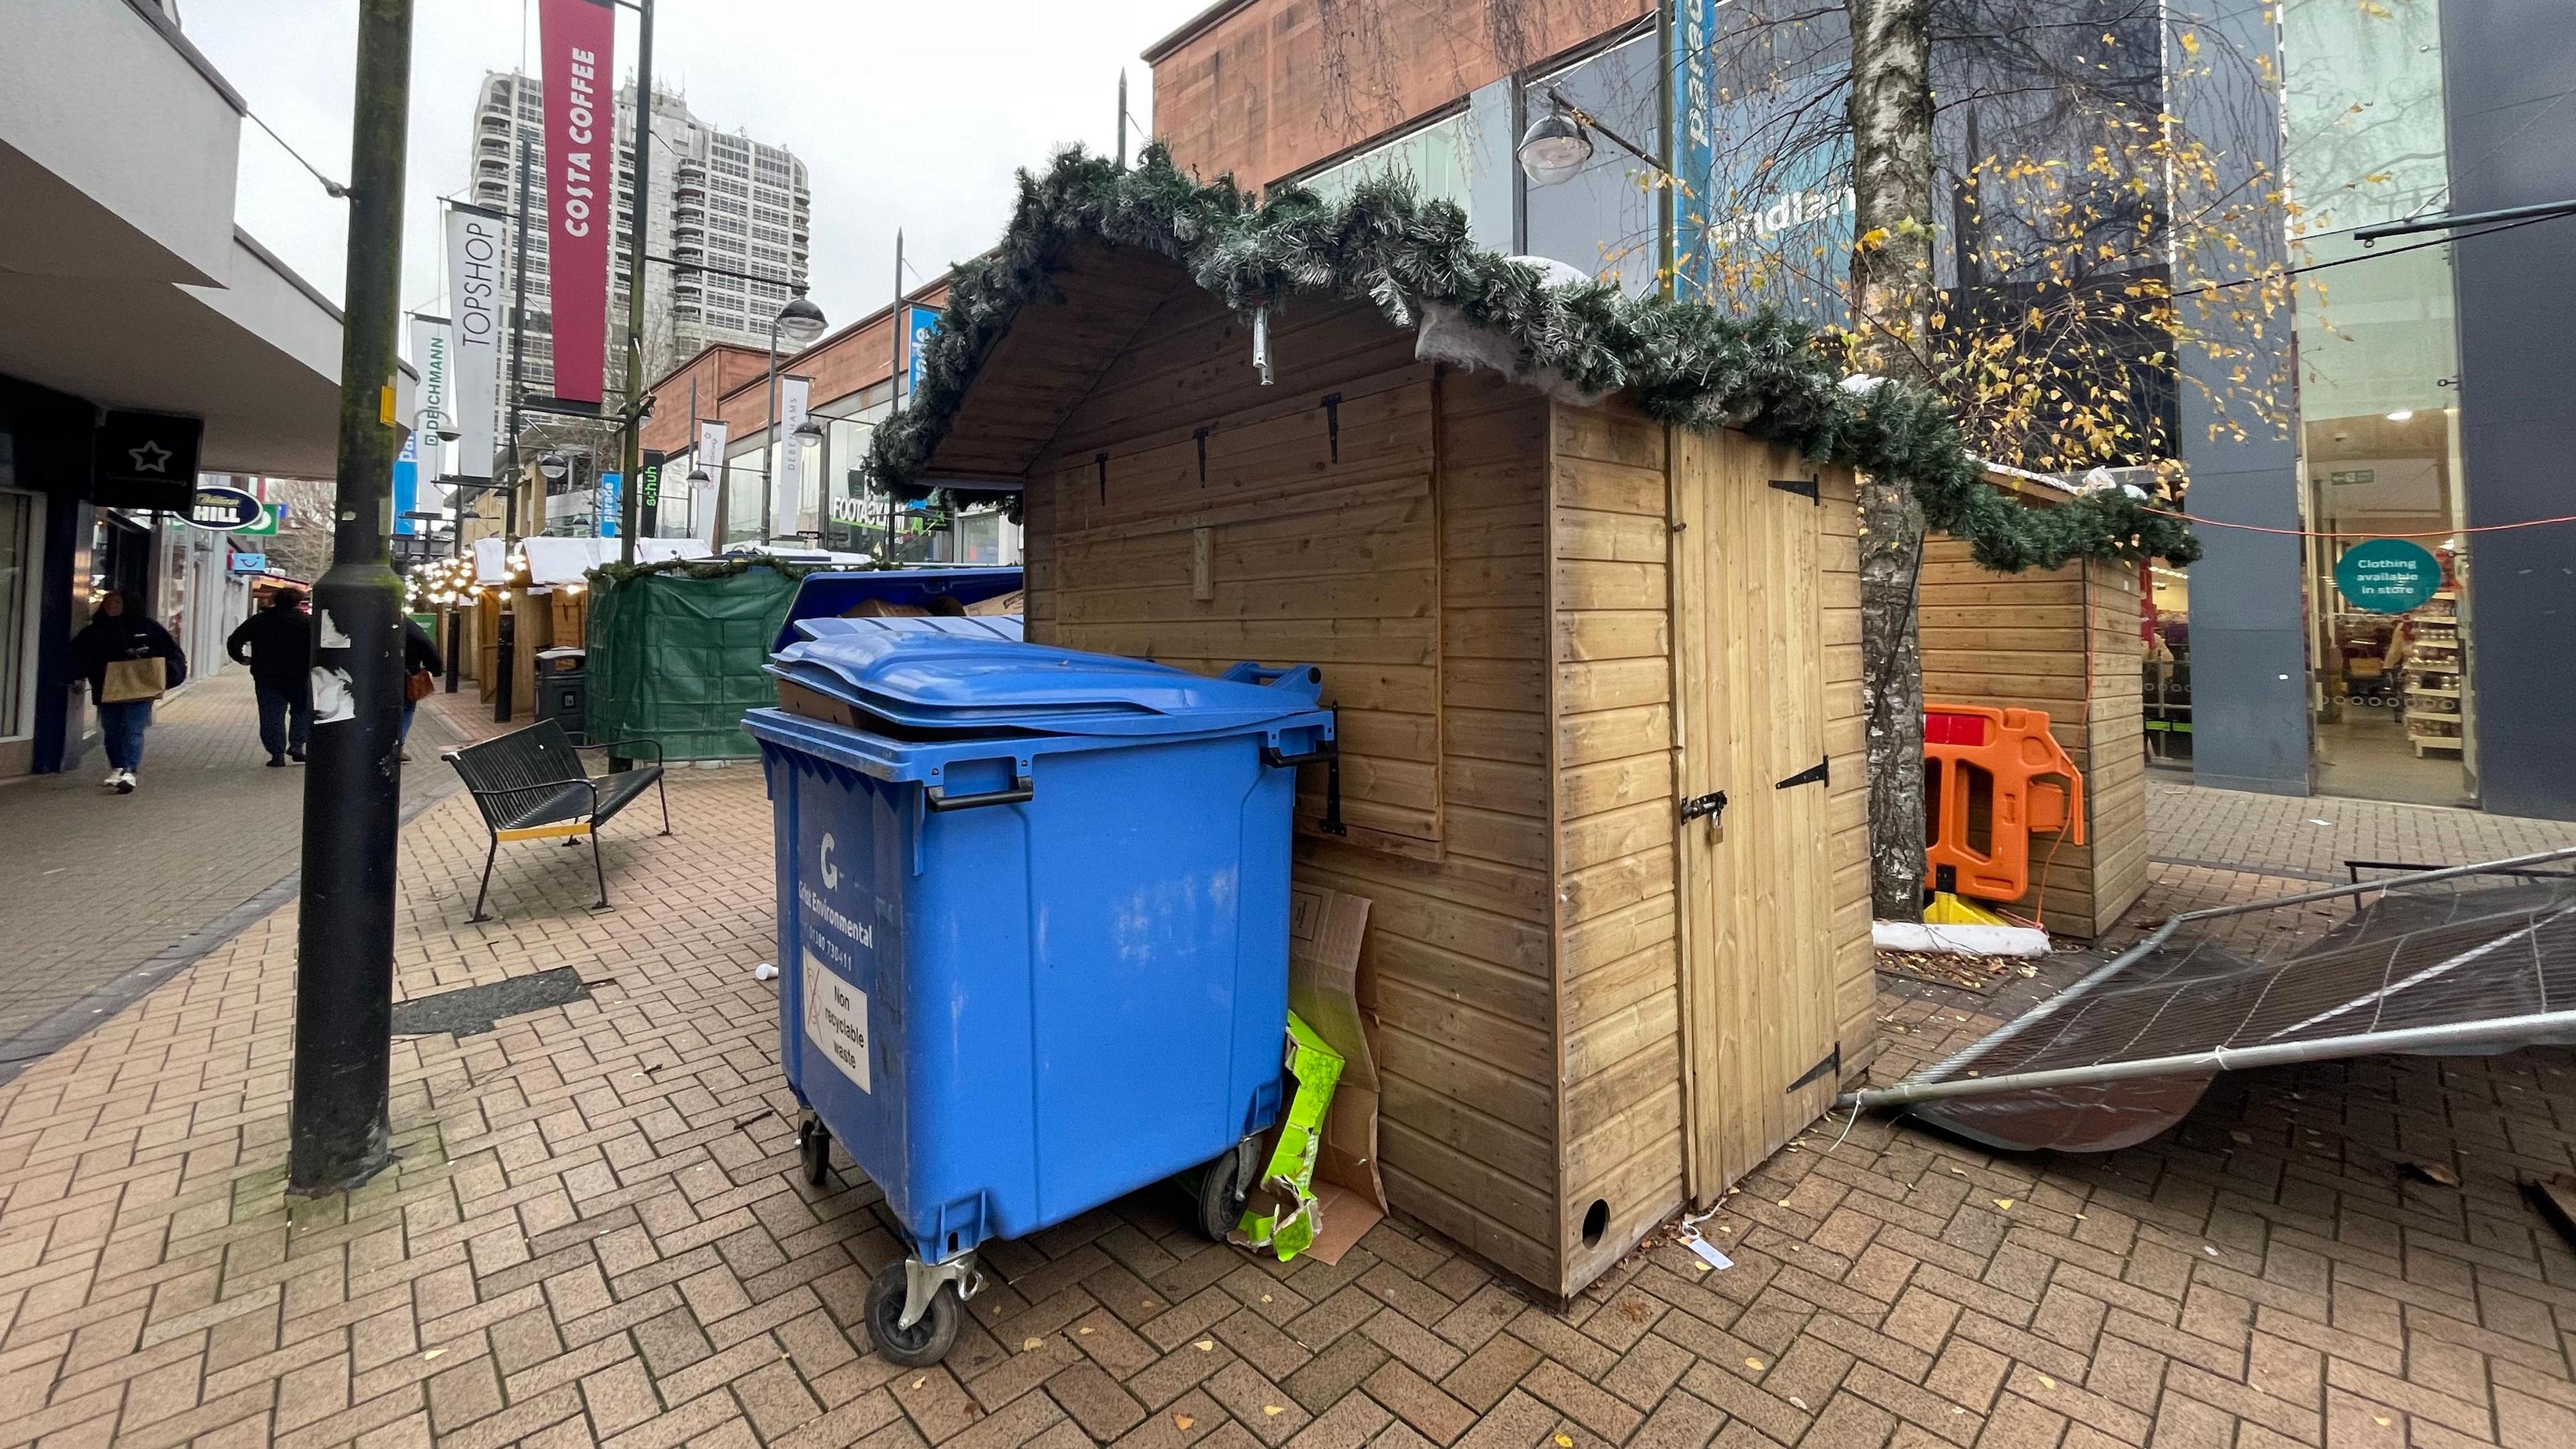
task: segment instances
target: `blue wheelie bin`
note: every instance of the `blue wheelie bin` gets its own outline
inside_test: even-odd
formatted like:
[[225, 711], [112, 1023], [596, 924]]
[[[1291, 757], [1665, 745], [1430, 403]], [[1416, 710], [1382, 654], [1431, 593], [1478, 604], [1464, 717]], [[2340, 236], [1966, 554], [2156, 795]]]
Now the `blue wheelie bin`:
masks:
[[979, 1280], [974, 1253], [988, 1239], [1024, 1236], [1176, 1174], [1197, 1173], [1204, 1225], [1222, 1230], [1251, 1182], [1254, 1143], [1282, 1109], [1293, 767], [1332, 755], [1333, 715], [1317, 706], [1319, 671], [1240, 664], [1217, 679], [1145, 662], [941, 631], [850, 628], [816, 619], [772, 658], [786, 708], [750, 711], [744, 724], [759, 741], [775, 818], [783, 1065], [799, 1101], [807, 1178], [821, 1183], [833, 1139], [883, 1192], [914, 1254], [877, 1275], [866, 1300], [869, 1334], [890, 1360], [918, 1366], [943, 1356]]

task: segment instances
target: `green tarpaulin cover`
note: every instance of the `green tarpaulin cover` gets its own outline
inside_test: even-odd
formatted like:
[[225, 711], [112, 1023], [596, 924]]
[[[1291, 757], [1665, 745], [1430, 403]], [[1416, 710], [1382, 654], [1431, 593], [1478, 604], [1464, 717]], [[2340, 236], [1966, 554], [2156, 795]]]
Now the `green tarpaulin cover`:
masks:
[[740, 726], [747, 709], [776, 704], [776, 685], [762, 672], [798, 587], [798, 580], [762, 566], [715, 578], [691, 578], [679, 573], [643, 573], [614, 585], [602, 579], [592, 594], [588, 619], [588, 739], [603, 742], [643, 737], [658, 742], [669, 760], [752, 757], [759, 748]]

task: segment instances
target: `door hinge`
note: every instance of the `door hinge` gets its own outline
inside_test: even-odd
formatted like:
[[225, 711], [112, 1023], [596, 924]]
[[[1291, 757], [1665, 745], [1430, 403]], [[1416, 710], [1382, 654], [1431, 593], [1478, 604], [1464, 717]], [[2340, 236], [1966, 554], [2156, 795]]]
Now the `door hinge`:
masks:
[[1841, 1067], [1841, 1056], [1838, 1042], [1829, 1054], [1788, 1086], [1785, 1095], [1792, 1095], [1815, 1082], [1831, 1075], [1838, 1075]]
[[1818, 480], [1785, 480], [1775, 479], [1770, 481], [1769, 486], [1774, 489], [1804, 496], [1813, 504], [1821, 507], [1820, 485]]
[[1680, 820], [1685, 823], [1697, 818], [1708, 817], [1714, 824], [1721, 815], [1728, 802], [1725, 792], [1716, 791], [1686, 800], [1680, 806]]
[[1830, 758], [1822, 759], [1814, 766], [1777, 782], [1774, 789], [1786, 789], [1812, 783], [1830, 783]]

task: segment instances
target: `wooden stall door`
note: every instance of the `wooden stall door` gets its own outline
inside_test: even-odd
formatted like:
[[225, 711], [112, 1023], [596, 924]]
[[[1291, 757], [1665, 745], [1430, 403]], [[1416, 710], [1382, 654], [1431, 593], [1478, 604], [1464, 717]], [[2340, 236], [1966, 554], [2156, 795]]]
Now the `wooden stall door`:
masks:
[[1733, 435], [1683, 434], [1676, 436], [1674, 480], [1676, 603], [1681, 705], [1680, 796], [1694, 816], [1679, 825], [1692, 1198], [1705, 1204], [1814, 1120], [1836, 1088], [1825, 690], [1820, 544], [1824, 510], [1811, 494], [1774, 485], [1815, 476], [1790, 453]]

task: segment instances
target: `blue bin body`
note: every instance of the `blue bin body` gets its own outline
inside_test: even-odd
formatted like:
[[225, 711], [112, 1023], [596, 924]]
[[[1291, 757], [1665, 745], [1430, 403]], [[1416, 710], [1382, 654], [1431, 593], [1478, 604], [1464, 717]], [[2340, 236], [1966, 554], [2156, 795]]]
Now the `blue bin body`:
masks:
[[861, 711], [857, 729], [766, 708], [745, 717], [762, 750], [776, 828], [783, 1066], [797, 1094], [879, 1188], [925, 1262], [944, 1261], [989, 1239], [1024, 1236], [1207, 1160], [1274, 1121], [1282, 1102], [1293, 761], [1329, 746], [1332, 715], [1316, 708], [1316, 671], [1237, 670], [1217, 681], [1146, 663], [933, 631], [834, 630], [781, 650], [770, 670], [836, 696]]

